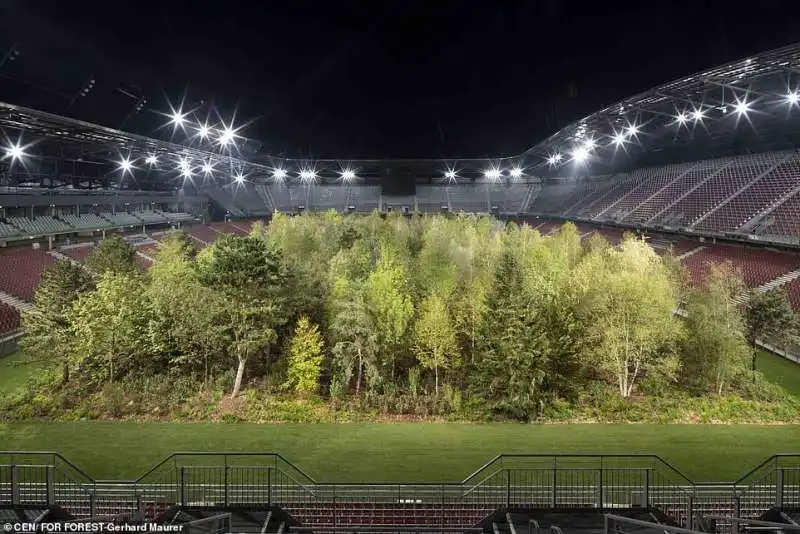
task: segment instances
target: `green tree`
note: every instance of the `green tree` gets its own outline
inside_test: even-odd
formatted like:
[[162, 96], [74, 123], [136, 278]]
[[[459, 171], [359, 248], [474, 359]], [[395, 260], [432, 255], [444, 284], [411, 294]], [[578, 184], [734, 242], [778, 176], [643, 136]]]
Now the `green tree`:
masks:
[[748, 337], [752, 350], [752, 360], [751, 365], [752, 371], [756, 372], [756, 361], [758, 353], [757, 341], [771, 341], [788, 337], [796, 326], [796, 318], [787, 294], [783, 288], [777, 288], [766, 292], [751, 291], [747, 303], [745, 318]]
[[418, 360], [423, 367], [434, 371], [435, 377], [435, 393], [439, 394], [440, 369], [445, 370], [459, 365], [459, 357], [456, 336], [444, 299], [435, 294], [428, 297], [423, 301], [419, 317], [414, 325], [414, 351]]
[[674, 355], [682, 333], [682, 326], [674, 314], [677, 304], [677, 293], [670, 276], [653, 250], [641, 240], [625, 239], [618, 249], [595, 250], [584, 257], [577, 273], [578, 282], [584, 290], [584, 300], [581, 306], [594, 362], [598, 369], [612, 377], [622, 397], [629, 397], [643, 377], [661, 375], [674, 380], [678, 365]]
[[199, 254], [196, 263], [199, 279], [204, 285], [217, 291], [222, 295], [220, 312], [227, 326], [228, 353], [236, 357], [237, 365], [236, 377], [231, 396], [236, 397], [240, 391], [248, 359], [258, 352], [267, 352], [271, 344], [277, 341], [277, 328], [287, 322], [284, 308], [286, 283], [288, 276], [279, 252], [260, 239], [252, 237], [236, 237], [223, 235]]
[[317, 325], [312, 324], [308, 317], [301, 317], [298, 321], [289, 348], [289, 365], [287, 385], [302, 394], [315, 394], [319, 389], [323, 358], [323, 340]]
[[98, 246], [93, 249], [90, 255], [86, 258], [85, 265], [89, 270], [97, 275], [101, 275], [107, 272], [118, 273], [129, 273], [135, 271], [137, 268], [134, 261], [136, 254], [134, 247], [126, 241], [120, 236], [112, 236], [101, 240]]
[[63, 382], [69, 381], [69, 364], [68, 360], [73, 340], [70, 330], [70, 318], [75, 300], [80, 296], [93, 288], [92, 278], [84, 268], [69, 261], [57, 261], [53, 266], [44, 270], [34, 298], [34, 306], [22, 314], [22, 325], [26, 332], [21, 343], [23, 350], [29, 357], [42, 360], [53, 360], [63, 367]]
[[686, 313], [687, 334], [682, 353], [684, 374], [689, 383], [700, 389], [709, 389], [720, 395], [724, 393], [726, 387], [735, 375], [744, 371], [749, 351], [745, 336], [744, 320], [735, 300], [744, 293], [745, 287], [740, 277], [727, 265], [713, 265], [707, 274], [703, 285], [690, 293], [685, 309]]
[[332, 349], [334, 374], [343, 384], [350, 384], [355, 374], [355, 394], [360, 395], [362, 380], [366, 374], [367, 384], [371, 387], [378, 385], [382, 379], [378, 363], [379, 341], [376, 327], [364, 300], [362, 292], [357, 288], [352, 291], [337, 304], [330, 326], [334, 344]]
[[72, 360], [89, 382], [98, 385], [104, 382], [112, 383], [127, 376], [131, 371], [147, 369], [151, 362], [147, 357], [149, 348], [147, 341], [148, 307], [144, 297], [143, 282], [140, 277], [109, 271], [99, 277], [95, 291], [81, 294], [74, 304], [74, 310], [70, 317], [70, 329], [75, 341], [72, 352]]

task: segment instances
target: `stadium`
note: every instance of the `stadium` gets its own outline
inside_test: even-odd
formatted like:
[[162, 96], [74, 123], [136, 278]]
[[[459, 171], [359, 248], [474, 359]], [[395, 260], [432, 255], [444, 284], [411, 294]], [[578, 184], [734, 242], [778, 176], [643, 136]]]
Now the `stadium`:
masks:
[[[266, 156], [246, 137], [245, 127], [204, 107], [168, 106], [159, 130], [145, 136], [11, 103], [0, 103], [0, 131], [4, 136], [0, 168], [0, 391], [0, 520], [6, 531], [357, 532], [675, 532], [800, 531], [800, 438], [798, 316], [800, 306], [800, 45], [791, 45], [693, 74], [614, 103], [560, 130], [520, 155], [499, 158], [347, 161]], [[583, 423], [535, 427], [521, 423]]]

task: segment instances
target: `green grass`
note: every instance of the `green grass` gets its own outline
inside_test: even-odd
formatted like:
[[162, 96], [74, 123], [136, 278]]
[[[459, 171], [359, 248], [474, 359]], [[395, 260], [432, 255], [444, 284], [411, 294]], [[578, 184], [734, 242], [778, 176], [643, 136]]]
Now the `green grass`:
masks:
[[22, 352], [16, 352], [16, 353], [0, 358], [0, 393], [13, 390], [26, 384], [28, 378], [36, 373], [43, 364], [38, 362], [27, 362]]
[[757, 367], [764, 375], [769, 380], [779, 385], [789, 392], [800, 397], [800, 365], [773, 354], [762, 351], [761, 350], [757, 360]]
[[0, 425], [0, 450], [57, 450], [96, 478], [135, 478], [173, 451], [243, 451], [279, 452], [317, 480], [352, 482], [432, 482], [460, 480], [498, 453], [651, 453], [660, 455], [696, 481], [731, 481], [773, 453], [800, 452], [800, 425], [761, 426], [741, 425], [612, 425], [608, 424], [550, 425], [498, 424], [485, 425], [405, 423], [401, 424], [324, 424], [310, 425], [204, 424], [77, 422], [73, 423], [33, 423]]

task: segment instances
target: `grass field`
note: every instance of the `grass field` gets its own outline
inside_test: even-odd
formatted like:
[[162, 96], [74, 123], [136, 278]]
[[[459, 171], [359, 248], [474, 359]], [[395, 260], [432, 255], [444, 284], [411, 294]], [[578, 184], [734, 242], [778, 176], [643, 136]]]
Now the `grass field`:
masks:
[[[0, 424], [0, 450], [56, 450], [97, 478], [135, 478], [173, 451], [193, 451], [279, 452], [318, 480], [350, 482], [431, 482], [460, 480], [499, 453], [647, 453], [658, 454], [697, 481], [731, 481], [770, 455], [780, 452], [800, 452], [800, 425], [623, 425], [601, 424], [557, 425], [489, 424], [485, 425], [408, 423], [400, 424], [320, 424], [316, 425], [196, 424], [104, 422], [36, 423]], [[759, 358], [758, 365], [769, 379], [800, 396], [800, 367], [767, 353]], [[18, 364], [20, 356], [0, 358], [0, 394], [23, 383], [36, 369]]]
[[173, 451], [246, 451], [279, 452], [318, 480], [352, 482], [459, 481], [498, 453], [652, 453], [660, 455], [697, 481], [731, 481], [770, 455], [779, 452], [800, 452], [800, 426], [700, 425], [612, 425], [608, 424], [554, 425], [495, 424], [485, 425], [404, 423], [400, 424], [324, 424], [312, 425], [200, 424], [79, 422], [75, 423], [36, 423], [0, 425], [0, 450], [57, 450], [97, 478], [135, 478]]

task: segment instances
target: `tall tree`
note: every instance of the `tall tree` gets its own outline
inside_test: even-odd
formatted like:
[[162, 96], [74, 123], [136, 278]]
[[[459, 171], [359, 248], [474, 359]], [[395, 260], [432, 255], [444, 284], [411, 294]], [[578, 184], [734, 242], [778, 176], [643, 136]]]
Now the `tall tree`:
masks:
[[307, 316], [299, 319], [289, 346], [289, 365], [287, 381], [287, 385], [302, 394], [314, 394], [319, 390], [323, 359], [323, 341], [317, 325], [312, 324]]
[[63, 367], [63, 382], [69, 381], [69, 364], [68, 359], [73, 338], [69, 328], [73, 304], [78, 297], [93, 288], [92, 278], [84, 268], [69, 261], [57, 261], [53, 266], [43, 271], [34, 299], [34, 306], [22, 314], [22, 325], [27, 331], [21, 342], [24, 352], [31, 358], [53, 360]]
[[744, 285], [739, 276], [727, 265], [714, 265], [707, 274], [703, 285], [690, 293], [685, 310], [687, 315], [687, 334], [682, 353], [684, 375], [689, 383], [700, 389], [710, 389], [719, 395], [723, 394], [732, 377], [746, 368], [746, 361], [749, 351], [746, 341], [742, 314], [735, 299], [744, 293]]
[[435, 294], [429, 296], [423, 301], [418, 319], [414, 326], [414, 351], [418, 360], [423, 367], [434, 371], [435, 377], [435, 393], [439, 394], [440, 371], [454, 367], [459, 364], [459, 356], [455, 330], [445, 303], [444, 299]]
[[367, 383], [370, 387], [376, 386], [382, 381], [378, 359], [379, 341], [376, 327], [359, 288], [355, 287], [337, 303], [330, 326], [334, 344], [332, 349], [334, 374], [343, 383], [349, 385], [355, 374], [355, 395], [360, 393], [364, 375], [366, 375]]
[[277, 328], [286, 323], [284, 307], [287, 273], [279, 252], [262, 240], [252, 237], [236, 237], [223, 235], [199, 254], [196, 264], [200, 281], [206, 286], [218, 291], [225, 297], [220, 311], [226, 318], [230, 340], [229, 353], [236, 356], [237, 364], [236, 376], [231, 397], [237, 396], [241, 387], [247, 363], [250, 357], [261, 351], [268, 351], [270, 344], [277, 342]]
[[99, 276], [107, 272], [118, 273], [127, 273], [135, 271], [137, 268], [134, 261], [136, 254], [134, 247], [130, 244], [121, 236], [113, 236], [103, 239], [93, 250], [86, 260], [85, 265], [92, 272]]

